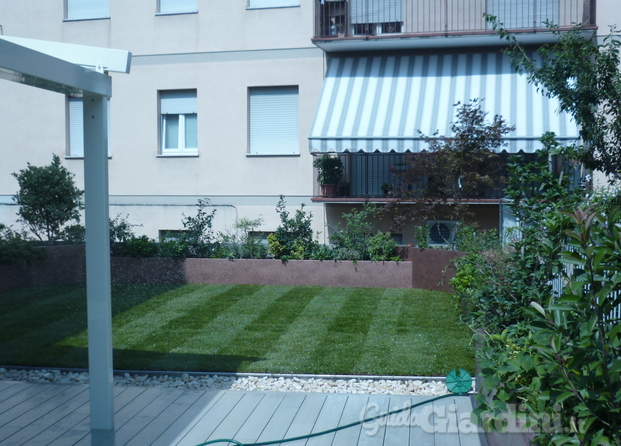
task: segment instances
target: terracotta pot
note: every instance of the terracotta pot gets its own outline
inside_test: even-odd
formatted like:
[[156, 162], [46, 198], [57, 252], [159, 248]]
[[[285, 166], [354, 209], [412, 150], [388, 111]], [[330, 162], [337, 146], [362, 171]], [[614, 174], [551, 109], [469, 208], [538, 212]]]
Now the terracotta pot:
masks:
[[334, 197], [338, 196], [338, 184], [322, 184], [321, 187], [322, 196], [325, 197]]

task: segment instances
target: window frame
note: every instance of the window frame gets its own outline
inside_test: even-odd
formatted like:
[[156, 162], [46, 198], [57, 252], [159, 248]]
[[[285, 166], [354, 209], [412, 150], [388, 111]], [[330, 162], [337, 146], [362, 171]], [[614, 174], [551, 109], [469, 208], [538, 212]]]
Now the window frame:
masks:
[[97, 20], [103, 20], [110, 19], [110, 0], [92, 0], [92, 1], [101, 3], [106, 5], [96, 9], [103, 11], [105, 8], [105, 11], [100, 14], [87, 15], [83, 15], [71, 14], [71, 9], [70, 3], [77, 0], [64, 0], [64, 20], [67, 21]]
[[[180, 89], [178, 90], [162, 90], [158, 91], [159, 139], [159, 151], [158, 156], [165, 157], [194, 156], [198, 156], [198, 96], [197, 89]], [[166, 120], [167, 115], [179, 117], [177, 133], [177, 148], [166, 148], [167, 129]], [[188, 115], [194, 115], [196, 118], [196, 147], [187, 147], [186, 134], [186, 120]], [[177, 99], [180, 97], [190, 102], [185, 103], [179, 108], [169, 104], [163, 107], [164, 102]], [[168, 108], [180, 110], [178, 112], [165, 112]]]
[[[84, 159], [84, 137], [83, 132], [84, 128], [83, 113], [83, 99], [78, 97], [66, 96], [66, 141], [67, 141], [65, 158], [70, 159]], [[108, 158], [112, 158], [111, 149], [111, 125], [110, 98], [107, 98], [107, 146]], [[76, 121], [78, 118], [81, 129], [77, 131], [76, 136], [80, 139], [77, 141], [74, 139], [72, 129], [72, 122]], [[80, 144], [80, 147], [76, 147], [76, 144]], [[78, 102], [80, 106], [75, 107]], [[76, 148], [77, 149], [78, 154], [76, 154]]]
[[[248, 133], [248, 143], [247, 156], [300, 156], [300, 118], [299, 85], [280, 85], [278, 86], [264, 86], [248, 87], [248, 121], [247, 125]], [[274, 129], [256, 128], [257, 122], [255, 115], [257, 102], [253, 98], [253, 92], [262, 92], [264, 96], [268, 96], [270, 91], [280, 94], [284, 94], [288, 90], [291, 92], [295, 91], [295, 105], [287, 105], [292, 108], [280, 110], [280, 116], [273, 117], [268, 121], [280, 123], [285, 126], [276, 130], [282, 134], [282, 139], [269, 147], [262, 140], [261, 135], [270, 134], [270, 141], [274, 141]], [[288, 125], [294, 124], [294, 130], [288, 131], [284, 128]], [[291, 143], [291, 149], [283, 149], [283, 142], [287, 144]], [[295, 122], [288, 122], [288, 117], [295, 117]], [[287, 141], [288, 137], [292, 140]], [[295, 107], [295, 113], [292, 112]], [[274, 149], [274, 146], [279, 148]]]

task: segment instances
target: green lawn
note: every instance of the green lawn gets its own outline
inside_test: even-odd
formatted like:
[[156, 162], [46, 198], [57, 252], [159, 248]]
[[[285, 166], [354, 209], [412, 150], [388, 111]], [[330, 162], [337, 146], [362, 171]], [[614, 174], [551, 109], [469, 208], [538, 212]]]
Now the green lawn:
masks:
[[[454, 368], [462, 367], [474, 372], [474, 362], [470, 330], [460, 322], [454, 299], [450, 294], [420, 290], [236, 285], [114, 285], [113, 302], [114, 369], [207, 371], [220, 372], [259, 372], [406, 375], [442, 375]], [[51, 367], [87, 367], [86, 301], [84, 288], [80, 286], [58, 286], [29, 289], [0, 294], [0, 364]]]

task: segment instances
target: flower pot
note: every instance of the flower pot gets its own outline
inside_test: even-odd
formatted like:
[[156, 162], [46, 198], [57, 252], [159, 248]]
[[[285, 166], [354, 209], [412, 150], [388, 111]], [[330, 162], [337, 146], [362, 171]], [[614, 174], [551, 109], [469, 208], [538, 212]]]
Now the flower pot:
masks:
[[321, 187], [322, 196], [325, 197], [334, 197], [338, 196], [338, 184], [322, 184]]

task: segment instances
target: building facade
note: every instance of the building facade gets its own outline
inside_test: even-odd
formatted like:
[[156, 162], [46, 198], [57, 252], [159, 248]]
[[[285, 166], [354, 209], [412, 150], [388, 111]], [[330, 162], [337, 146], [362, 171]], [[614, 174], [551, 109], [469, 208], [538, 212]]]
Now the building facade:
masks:
[[[547, 18], [567, 30], [579, 22], [586, 38], [597, 38], [621, 17], [614, 0], [425, 0], [242, 0], [219, 2], [208, 0], [24, 0], [0, 3], [0, 24], [3, 35], [123, 49], [133, 52], [131, 75], [113, 75], [113, 95], [109, 103], [110, 216], [127, 216], [136, 233], [155, 238], [169, 231], [181, 229], [183, 215], [192, 215], [199, 199], [208, 198], [216, 211], [215, 230], [225, 231], [242, 218], [264, 219], [259, 231], [272, 232], [280, 223], [274, 208], [282, 194], [291, 210], [305, 204], [322, 243], [345, 212], [367, 201], [386, 202], [381, 186], [394, 182], [394, 169], [409, 156], [426, 148], [419, 132], [448, 134], [457, 103], [479, 98], [486, 113], [502, 115], [516, 130], [506, 138], [506, 152], [533, 153], [539, 146], [537, 140], [547, 130], [568, 141], [578, 137], [576, 125], [514, 70], [501, 51], [501, 40], [483, 19], [484, 11], [495, 15], [532, 49], [555, 38], [542, 24]], [[48, 164], [56, 152], [82, 185], [81, 99], [58, 96], [12, 83], [0, 83], [0, 154], [0, 223], [14, 224], [17, 208], [10, 197], [17, 192], [17, 182], [11, 174], [27, 166]], [[343, 160], [344, 170], [336, 196], [322, 198], [312, 160], [327, 153]], [[485, 227], [499, 227], [499, 195], [473, 198], [479, 221]], [[398, 239], [403, 243], [414, 242], [413, 228], [405, 226]], [[378, 222], [378, 229], [387, 230], [390, 222]]]

